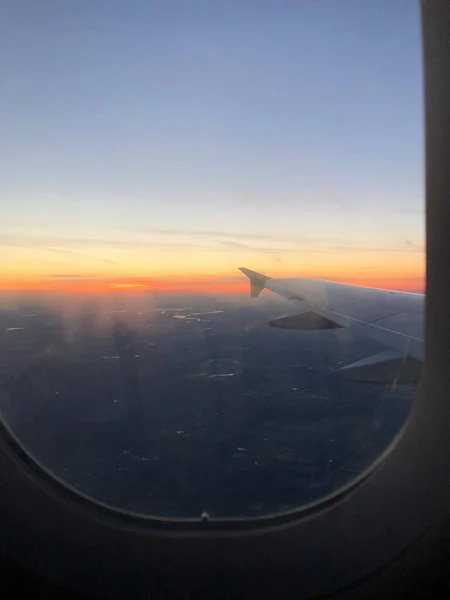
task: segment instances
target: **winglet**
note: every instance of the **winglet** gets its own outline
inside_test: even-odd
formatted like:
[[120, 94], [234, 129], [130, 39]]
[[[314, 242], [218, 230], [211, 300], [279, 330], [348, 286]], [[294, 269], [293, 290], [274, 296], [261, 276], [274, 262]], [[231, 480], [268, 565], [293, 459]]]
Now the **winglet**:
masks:
[[269, 277], [254, 271], [248, 269], [243, 267], [239, 267], [240, 271], [249, 278], [250, 282], [250, 293], [251, 297], [257, 297], [265, 287], [266, 282], [272, 278]]

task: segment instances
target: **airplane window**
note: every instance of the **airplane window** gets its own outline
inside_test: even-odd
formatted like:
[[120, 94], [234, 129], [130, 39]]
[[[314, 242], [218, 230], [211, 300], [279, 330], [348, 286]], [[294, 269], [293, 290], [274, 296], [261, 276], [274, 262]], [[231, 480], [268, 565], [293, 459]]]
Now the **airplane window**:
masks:
[[159, 517], [252, 517], [292, 510], [331, 494], [368, 469], [396, 439], [412, 407], [423, 360], [424, 236], [420, 19], [417, 3], [402, 0], [319, 2], [145, 2], [119, 3], [103, 0], [93, 3], [7, 3], [1, 8], [0, 65], [3, 83], [0, 153], [3, 173], [0, 194], [0, 413], [5, 427], [38, 463], [70, 487], [117, 508]]

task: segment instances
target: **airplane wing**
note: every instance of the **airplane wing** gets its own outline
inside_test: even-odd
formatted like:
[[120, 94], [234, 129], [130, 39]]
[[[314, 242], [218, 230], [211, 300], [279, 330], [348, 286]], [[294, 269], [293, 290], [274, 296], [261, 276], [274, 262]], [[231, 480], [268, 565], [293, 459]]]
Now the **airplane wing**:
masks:
[[256, 297], [265, 288], [295, 303], [303, 310], [299, 313], [279, 317], [268, 322], [271, 327], [304, 330], [320, 330], [350, 327], [352, 331], [377, 341], [387, 346], [388, 350], [341, 368], [338, 372], [343, 376], [352, 380], [382, 383], [411, 383], [419, 380], [424, 356], [424, 345], [423, 334], [425, 294], [420, 294], [365, 287], [316, 279], [300, 278], [272, 278], [242, 267], [240, 269], [250, 280], [252, 297]]

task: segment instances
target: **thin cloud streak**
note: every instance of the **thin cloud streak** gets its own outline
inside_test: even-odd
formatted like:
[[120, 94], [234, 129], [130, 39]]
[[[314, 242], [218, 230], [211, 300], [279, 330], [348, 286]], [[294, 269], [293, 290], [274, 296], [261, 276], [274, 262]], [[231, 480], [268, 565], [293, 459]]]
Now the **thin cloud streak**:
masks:
[[98, 273], [59, 273], [55, 274], [51, 274], [44, 277], [46, 278], [55, 279], [89, 279], [98, 277]]
[[[412, 253], [423, 254], [423, 250], [416, 246], [410, 246], [405, 244], [397, 245], [384, 245], [379, 247], [365, 244], [361, 242], [344, 242], [333, 239], [302, 239], [297, 247], [262, 247], [229, 240], [210, 240], [210, 244], [178, 243], [115, 239], [85, 238], [57, 238], [42, 236], [20, 236], [8, 234], [0, 235], [0, 247], [16, 247], [48, 251], [50, 246], [52, 252], [72, 252], [66, 249], [82, 247], [116, 250], [147, 250], [154, 249], [164, 251], [198, 250], [203, 251], [207, 250], [227, 252], [250, 252], [273, 253], [322, 254], [332, 252]], [[273, 238], [280, 242], [290, 241], [286, 238]], [[227, 237], [227, 233], [219, 232], [222, 236]], [[83, 258], [93, 259], [84, 254]], [[259, 239], [263, 240], [262, 235]], [[245, 239], [243, 235], [241, 239]]]
[[[141, 228], [133, 231], [148, 234], [167, 236], [182, 236], [205, 239], [214, 239], [221, 238], [220, 243], [230, 249], [235, 249], [268, 252], [300, 252], [322, 253], [332, 251], [357, 251], [380, 252], [411, 252], [424, 253], [424, 249], [417, 245], [409, 244], [370, 246], [361, 241], [343, 242], [342, 238], [313, 238], [305, 236], [284, 236], [262, 233], [231, 232], [215, 230], [177, 229]], [[301, 248], [260, 247], [242, 243], [242, 240], [261, 241], [288, 242], [308, 247]]]

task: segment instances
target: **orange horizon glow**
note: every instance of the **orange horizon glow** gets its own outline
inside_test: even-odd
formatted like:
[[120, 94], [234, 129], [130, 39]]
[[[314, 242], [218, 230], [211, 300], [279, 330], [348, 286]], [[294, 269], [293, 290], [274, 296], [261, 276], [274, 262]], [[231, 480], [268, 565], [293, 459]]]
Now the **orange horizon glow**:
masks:
[[[361, 241], [353, 247], [332, 248], [329, 241], [312, 240], [299, 243], [302, 248], [271, 248], [275, 241], [269, 236], [267, 248], [259, 247], [249, 232], [249, 240], [233, 242], [221, 247], [215, 237], [203, 246], [195, 238], [190, 245], [180, 232], [166, 242], [154, 241], [154, 247], [140, 246], [141, 240], [133, 237], [115, 242], [108, 240], [106, 246], [91, 244], [87, 238], [85, 247], [67, 245], [62, 238], [15, 238], [9, 241], [18, 245], [10, 247], [0, 268], [0, 291], [93, 294], [207, 294], [212, 295], [248, 294], [249, 280], [237, 269], [241, 265], [274, 278], [314, 278], [369, 287], [418, 292], [424, 290], [425, 254], [418, 245], [391, 246], [381, 240], [373, 247]], [[37, 243], [54, 251], [50, 257], [45, 249], [31, 247]], [[275, 240], [278, 247], [286, 244], [280, 233], [280, 240]]]
[[[247, 293], [249, 289], [249, 281], [242, 275], [212, 275], [172, 276], [163, 278], [147, 277], [125, 277], [105, 278], [98, 277], [86, 278], [68, 277], [63, 279], [53, 278], [16, 278], [0, 279], [0, 292], [62, 292], [88, 294], [95, 293], [119, 292], [136, 293], [149, 292], [157, 294], [184, 294], [188, 293], [205, 294], [240, 294]], [[425, 282], [424, 277], [411, 275], [399, 276], [356, 274], [349, 275], [325, 273], [297, 273], [290, 273], [274, 274], [275, 277], [283, 278], [292, 277], [296, 278], [307, 277], [322, 279], [368, 287], [417, 292], [423, 292], [425, 288]]]

